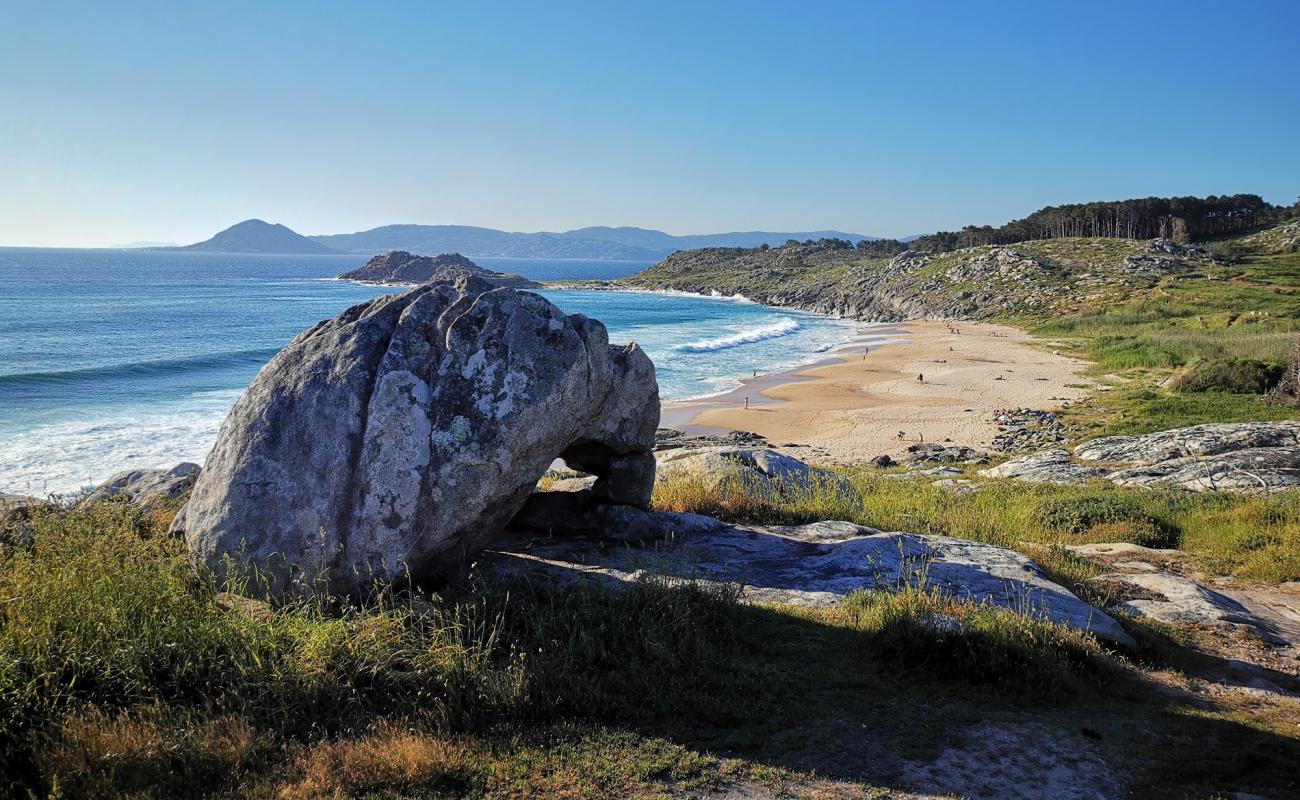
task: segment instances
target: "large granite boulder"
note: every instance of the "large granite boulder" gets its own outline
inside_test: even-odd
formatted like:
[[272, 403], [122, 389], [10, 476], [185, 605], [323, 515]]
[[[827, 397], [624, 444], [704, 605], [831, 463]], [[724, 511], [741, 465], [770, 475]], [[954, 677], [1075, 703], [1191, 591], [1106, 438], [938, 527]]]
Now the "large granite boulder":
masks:
[[566, 315], [541, 296], [510, 289], [494, 289], [472, 278], [452, 285], [427, 285], [358, 305], [304, 332], [266, 365], [227, 417], [190, 501], [175, 520], [197, 562], [226, 577], [229, 565], [256, 574], [253, 590], [274, 596], [311, 587], [361, 595], [378, 583], [418, 581], [457, 571], [465, 559], [486, 545], [514, 516], [555, 457], [598, 478], [592, 490], [604, 501], [648, 505], [654, 474], [652, 448], [660, 408], [653, 364], [636, 345], [610, 346], [604, 325], [581, 315]]
[[161, 511], [185, 497], [195, 484], [201, 469], [197, 464], [185, 462], [168, 469], [127, 470], [115, 474], [79, 502], [83, 505], [106, 501], [126, 502], [139, 507], [144, 513], [149, 514]]
[[1271, 491], [1300, 485], [1300, 421], [1205, 424], [1141, 435], [1103, 437], [1078, 446], [1072, 454], [1060, 449], [1039, 452], [1005, 462], [981, 473], [990, 477], [1008, 477], [1034, 482], [1080, 483], [1097, 477], [1124, 486], [1172, 487], [1192, 490]]

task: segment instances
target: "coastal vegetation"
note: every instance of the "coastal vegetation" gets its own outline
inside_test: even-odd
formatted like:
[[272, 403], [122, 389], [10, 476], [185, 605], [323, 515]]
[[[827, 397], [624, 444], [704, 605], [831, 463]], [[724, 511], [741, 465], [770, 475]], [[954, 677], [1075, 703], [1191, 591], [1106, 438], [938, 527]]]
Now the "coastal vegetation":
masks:
[[[0, 545], [0, 762], [8, 794], [62, 797], [387, 797], [654, 796], [727, 790], [765, 796], [854, 796], [874, 790], [856, 777], [869, 772], [886, 782], [941, 755], [957, 728], [992, 724], [1026, 732], [1038, 748], [1071, 750], [1069, 760], [1121, 762], [1145, 797], [1202, 795], [1224, 785], [1272, 790], [1287, 786], [1299, 751], [1280, 707], [1192, 697], [1177, 687], [1202, 659], [1157, 626], [1130, 624], [1143, 646], [1130, 658], [1110, 652], [1088, 636], [1008, 611], [957, 603], [921, 589], [857, 596], [832, 609], [744, 605], [729, 586], [645, 579], [625, 591], [474, 580], [443, 593], [388, 593], [365, 607], [324, 596], [273, 607], [220, 592], [206, 577], [194, 575], [181, 545], [163, 535], [171, 510], [148, 516], [127, 504], [103, 503], [84, 509], [36, 514], [31, 539]], [[1098, 515], [1143, 526], [1145, 506]], [[848, 727], [864, 743], [851, 754], [833, 746]], [[1085, 524], [1059, 508], [1046, 515], [1065, 530]]]
[[1300, 202], [1291, 207], [1274, 206], [1253, 193], [1228, 196], [1149, 198], [1050, 206], [998, 227], [968, 225], [958, 232], [940, 232], [918, 237], [912, 245], [919, 250], [946, 251], [992, 244], [1008, 244], [1042, 239], [1094, 237], [1132, 239], [1166, 238], [1183, 242], [1196, 241], [1250, 229], [1287, 218], [1300, 208]]
[[[980, 479], [980, 491], [957, 493], [933, 484], [864, 466], [836, 468], [837, 480], [808, 482], [776, 493], [758, 491], [742, 481], [729, 482], [719, 490], [703, 489], [698, 481], [681, 479], [661, 482], [656, 488], [655, 503], [664, 510], [696, 512], [739, 522], [792, 525], [827, 519], [844, 520], [874, 528], [955, 537], [1024, 551], [1042, 563], [1073, 562], [1058, 548], [1067, 545], [1101, 542], [1127, 542], [1151, 548], [1175, 548], [1187, 553], [1203, 572], [1271, 584], [1300, 579], [1300, 493], [1290, 491], [1267, 495], [1244, 495], [1121, 487], [1101, 481], [1081, 486]], [[1078, 591], [1081, 582], [1071, 578], [1065, 584]]]
[[[254, 577], [226, 560], [220, 581], [169, 532], [180, 501], [144, 510], [126, 501], [31, 507], [0, 536], [0, 791], [19, 797], [349, 797], [868, 796], [953, 777], [952, 763], [1019, 781], [1007, 759], [1046, 753], [1069, 786], [1090, 785], [1156, 798], [1292, 791], [1299, 754], [1293, 702], [1283, 691], [1238, 692], [1243, 651], [1257, 659], [1247, 677], [1273, 687], [1295, 685], [1290, 669], [1270, 669], [1254, 634], [1162, 624], [1115, 608], [1133, 590], [1102, 580], [1108, 566], [1071, 548], [1098, 542], [1149, 547], [1175, 571], [1272, 586], [1300, 578], [1300, 491], [1242, 494], [1129, 488], [1102, 481], [1069, 486], [987, 478], [964, 466], [962, 492], [901, 469], [843, 465], [799, 485], [660, 476], [647, 513], [693, 512], [755, 526], [830, 520], [991, 544], [1028, 554], [1052, 580], [1116, 619], [1136, 645], [1124, 650], [1022, 608], [963, 602], [920, 579], [823, 607], [748, 602], [739, 585], [643, 572], [621, 589], [496, 573], [488, 552], [462, 578], [410, 587], [375, 586], [364, 601], [318, 591], [269, 603], [245, 597]], [[621, 285], [739, 293], [765, 302], [886, 319], [922, 315], [1001, 320], [1032, 331], [1044, 347], [1088, 358], [1097, 391], [1062, 414], [1072, 438], [1155, 430], [1199, 422], [1298, 418], [1287, 389], [1300, 332], [1300, 261], [1283, 226], [1198, 246], [1102, 237], [1059, 237], [918, 255], [895, 242], [854, 244], [834, 237], [751, 249], [717, 248], [676, 255]]]
[[[1032, 332], [1046, 347], [1094, 362], [1088, 373], [1103, 389], [1065, 412], [1077, 440], [1099, 435], [1139, 433], [1207, 422], [1295, 419], [1298, 411], [1269, 393], [1280, 381], [1300, 327], [1300, 222], [1289, 221], [1258, 231], [1218, 237], [1200, 247], [1108, 237], [1066, 237], [977, 246], [948, 252], [906, 253], [892, 257], [834, 240], [790, 244], [766, 250], [716, 249], [677, 254], [618, 285], [743, 295], [760, 302], [880, 320], [922, 317], [982, 319], [1014, 325]], [[1295, 211], [1270, 207], [1274, 217]]]

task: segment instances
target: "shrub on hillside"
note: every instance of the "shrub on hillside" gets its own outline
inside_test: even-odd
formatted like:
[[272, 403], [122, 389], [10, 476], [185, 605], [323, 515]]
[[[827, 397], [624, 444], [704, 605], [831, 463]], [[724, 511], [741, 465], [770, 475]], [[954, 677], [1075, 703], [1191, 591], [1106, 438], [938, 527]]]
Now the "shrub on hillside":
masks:
[[1071, 537], [1078, 537], [1091, 532], [1098, 534], [1099, 539], [1128, 541], [1145, 546], [1160, 547], [1176, 544], [1176, 530], [1166, 522], [1146, 512], [1134, 498], [1124, 495], [1099, 494], [1080, 497], [1060, 496], [1044, 498], [1037, 508], [1036, 517], [1041, 526], [1057, 533]]
[[1207, 392], [1225, 392], [1237, 394], [1264, 394], [1277, 384], [1283, 374], [1283, 368], [1278, 364], [1253, 359], [1229, 358], [1205, 362], [1195, 367], [1179, 378], [1172, 386], [1174, 390], [1184, 393]]

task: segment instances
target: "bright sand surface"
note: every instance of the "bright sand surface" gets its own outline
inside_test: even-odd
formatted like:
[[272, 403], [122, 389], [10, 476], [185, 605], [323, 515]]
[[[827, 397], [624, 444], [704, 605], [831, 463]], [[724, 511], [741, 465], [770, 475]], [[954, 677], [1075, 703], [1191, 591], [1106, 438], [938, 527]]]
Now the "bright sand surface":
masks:
[[875, 341], [887, 336], [892, 344], [870, 344], [864, 358], [863, 343], [852, 343], [837, 351], [831, 359], [776, 375], [759, 376], [732, 392], [706, 399], [665, 404], [660, 425], [704, 433], [739, 430], [760, 434], [776, 445], [805, 445], [802, 458], [831, 463], [858, 463], [882, 454], [898, 455], [920, 440], [988, 447], [997, 431], [993, 417], [996, 409], [1024, 407], [1049, 410], [1087, 395], [1089, 381], [1078, 374], [1089, 364], [1028, 343], [1032, 338], [1021, 330], [993, 324], [922, 321], [864, 328], [862, 340]]

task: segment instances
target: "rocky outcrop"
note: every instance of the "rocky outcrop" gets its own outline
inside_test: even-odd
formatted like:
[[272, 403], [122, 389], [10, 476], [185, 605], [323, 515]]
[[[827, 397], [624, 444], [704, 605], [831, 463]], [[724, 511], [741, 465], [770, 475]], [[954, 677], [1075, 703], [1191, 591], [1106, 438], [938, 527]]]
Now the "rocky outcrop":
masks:
[[1212, 423], [1135, 436], [1103, 437], [1078, 446], [1072, 454], [1060, 449], [1044, 451], [1011, 460], [981, 473], [989, 477], [1006, 477], [1035, 482], [1077, 483], [1098, 477], [1125, 486], [1173, 487], [1193, 490], [1264, 491], [1300, 486], [1300, 422]]
[[[1107, 608], [1113, 612], [1152, 619], [1168, 624], [1245, 631], [1296, 666], [1300, 664], [1300, 596], [1278, 588], [1255, 584], [1241, 585], [1231, 576], [1207, 577], [1198, 574], [1186, 553], [1172, 549], [1154, 549], [1123, 542], [1065, 545], [1066, 549], [1078, 557], [1095, 562], [1104, 569], [1104, 573], [1088, 580], [1093, 593], [1107, 597]], [[1299, 680], [1293, 688], [1300, 689]]]
[[1064, 449], [1054, 448], [1009, 460], [999, 465], [981, 471], [981, 475], [993, 478], [1011, 478], [1036, 483], [1076, 484], [1085, 482], [1092, 479], [1104, 477], [1106, 471], [1081, 465], [1072, 458], [1070, 452]]
[[1300, 221], [1293, 221], [1250, 235], [1239, 241], [1239, 246], [1251, 249], [1257, 252], [1268, 254], [1282, 254], [1300, 251]]
[[185, 462], [168, 469], [128, 470], [115, 474], [80, 501], [81, 506], [106, 501], [126, 502], [137, 506], [146, 514], [157, 513], [182, 500], [194, 486], [201, 469], [197, 464]]
[[362, 594], [379, 583], [419, 581], [457, 571], [465, 558], [488, 544], [517, 512], [555, 457], [598, 477], [592, 490], [605, 501], [647, 504], [655, 475], [652, 449], [659, 408], [653, 363], [636, 345], [611, 346], [604, 325], [578, 314], [567, 316], [539, 295], [461, 280], [457, 287], [429, 284], [357, 306], [304, 332], [265, 366], [227, 417], [191, 498], [176, 520], [196, 561], [224, 577], [228, 566], [257, 573], [253, 589], [273, 596], [318, 586], [335, 593]]
[[[989, 460], [988, 455], [965, 445], [938, 443], [917, 443], [907, 447], [907, 459], [909, 463], [914, 465], [935, 464], [987, 464]], [[883, 464], [887, 467], [892, 460]]]
[[706, 248], [675, 253], [646, 271], [615, 282], [612, 286], [743, 296], [760, 303], [872, 321], [896, 321], [925, 318], [981, 320], [998, 317], [1071, 311], [1097, 296], [1099, 287], [1121, 290], [1150, 289], [1167, 273], [1187, 273], [1210, 260], [1193, 248], [1180, 248], [1176, 252], [1135, 240], [1099, 239], [1097, 248], [1075, 239], [1025, 242], [1013, 245], [987, 245], [946, 252], [905, 251], [886, 260], [878, 252], [859, 250], [842, 241], [825, 239], [768, 248]]
[[806, 464], [799, 460], [766, 447], [724, 446], [673, 449], [656, 453], [658, 479], [662, 481], [683, 477], [715, 491], [723, 487], [729, 480], [738, 480], [749, 489], [768, 496], [802, 490], [814, 485], [830, 483], [845, 486], [844, 481], [833, 473]]
[[[642, 514], [642, 531], [675, 540], [673, 545], [610, 548], [595, 540], [562, 535], [543, 540], [519, 538], [500, 547], [491, 558], [493, 569], [506, 575], [545, 576], [563, 581], [591, 580], [617, 586], [636, 580], [650, 570], [661, 575], [740, 584], [747, 601], [819, 605], [837, 604], [854, 591], [875, 589], [891, 591], [908, 584], [921, 584], [957, 599], [1005, 607], [1090, 632], [1107, 641], [1131, 647], [1133, 640], [1114, 619], [1048, 579], [1033, 561], [1013, 551], [986, 544], [947, 537], [883, 532], [845, 522], [820, 522], [806, 525], [769, 527], [729, 525], [695, 515]], [[564, 533], [564, 528], [551, 528], [552, 533]]]
[[33, 540], [32, 515], [42, 508], [50, 505], [48, 501], [29, 496], [0, 493], [0, 544], [12, 544], [27, 545]]
[[1095, 584], [1121, 588], [1122, 597], [1108, 607], [1114, 610], [1171, 624], [1187, 624], [1207, 626], [1244, 626], [1262, 634], [1263, 629], [1245, 607], [1225, 595], [1184, 576], [1162, 572], [1133, 571], [1120, 573], [1105, 573], [1089, 580]]
[[478, 278], [492, 288], [533, 289], [540, 285], [515, 273], [500, 273], [482, 268], [469, 259], [457, 253], [444, 254], [433, 257], [414, 255], [405, 251], [394, 251], [376, 256], [361, 268], [339, 275], [340, 279], [371, 283], [389, 284], [454, 283], [465, 276]]
[[1056, 446], [1067, 439], [1066, 429], [1056, 415], [1049, 411], [1027, 408], [999, 409], [993, 417], [998, 431], [991, 444], [992, 449], [999, 452], [1008, 453], [1039, 449]]

